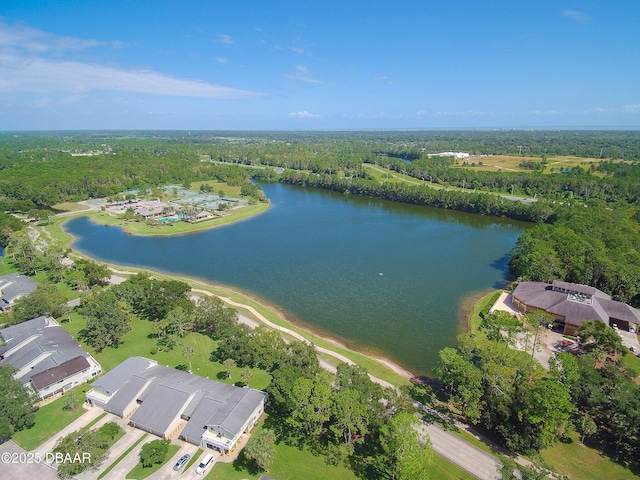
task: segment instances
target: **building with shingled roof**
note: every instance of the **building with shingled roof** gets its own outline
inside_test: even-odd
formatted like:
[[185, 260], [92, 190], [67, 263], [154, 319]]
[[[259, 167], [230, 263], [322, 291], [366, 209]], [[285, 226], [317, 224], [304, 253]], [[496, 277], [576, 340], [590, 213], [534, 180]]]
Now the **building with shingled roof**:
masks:
[[555, 280], [552, 284], [541, 282], [520, 282], [512, 294], [512, 304], [525, 314], [535, 310], [543, 310], [553, 315], [557, 323], [563, 327], [566, 334], [573, 335], [580, 327], [585, 320], [599, 320], [609, 326], [635, 332], [640, 328], [640, 311], [622, 302], [612, 300], [610, 296], [594, 287]]
[[102, 373], [101, 365], [72, 338], [53, 318], [41, 316], [0, 330], [0, 336], [4, 343], [0, 348], [0, 365], [12, 365], [15, 369], [14, 378], [22, 382], [25, 386], [32, 389], [40, 399], [64, 392]]
[[226, 453], [234, 449], [242, 434], [250, 431], [263, 413], [267, 398], [266, 393], [249, 388], [241, 388], [160, 365], [155, 361], [141, 357], [131, 357], [94, 382], [86, 397], [89, 403], [128, 420], [130, 425], [163, 438], [168, 438], [175, 435], [192, 444]]

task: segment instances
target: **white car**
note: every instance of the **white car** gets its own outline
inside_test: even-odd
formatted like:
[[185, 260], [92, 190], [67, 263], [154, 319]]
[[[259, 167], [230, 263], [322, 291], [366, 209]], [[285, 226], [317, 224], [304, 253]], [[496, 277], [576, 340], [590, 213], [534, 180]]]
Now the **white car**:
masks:
[[208, 467], [209, 465], [213, 463], [213, 455], [209, 452], [203, 459], [196, 469], [196, 474], [203, 475]]

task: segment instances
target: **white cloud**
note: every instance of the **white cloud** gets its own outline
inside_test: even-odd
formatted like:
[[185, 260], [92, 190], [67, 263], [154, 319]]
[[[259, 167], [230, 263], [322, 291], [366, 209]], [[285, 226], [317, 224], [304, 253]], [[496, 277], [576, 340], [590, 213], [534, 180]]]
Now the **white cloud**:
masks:
[[228, 61], [228, 59], [224, 57], [216, 57], [215, 59], [217, 63], [224, 64], [226, 64]]
[[104, 42], [91, 39], [82, 39], [66, 36], [60, 36], [32, 28], [21, 25], [10, 25], [0, 22], [0, 49], [13, 48], [30, 52], [41, 53], [56, 51], [81, 50], [91, 47], [104, 46], [109, 46], [117, 48], [122, 47], [124, 44], [118, 41]]
[[621, 107], [598, 107], [589, 109], [584, 112], [588, 114], [591, 113], [612, 113], [617, 114], [621, 113], [626, 114], [640, 114], [640, 104], [628, 104]]
[[590, 16], [585, 13], [580, 11], [572, 10], [566, 10], [562, 12], [563, 16], [579, 24], [587, 24], [590, 20]]
[[345, 118], [354, 119], [377, 119], [386, 118], [386, 113], [382, 111], [381, 111], [377, 113], [367, 113], [345, 114], [344, 116]]
[[219, 34], [214, 41], [218, 43], [229, 44], [233, 44], [235, 43], [233, 38], [229, 35], [225, 34]]
[[[77, 61], [71, 58], [65, 58], [65, 53], [100, 46], [121, 47], [122, 42], [103, 42], [58, 36], [38, 30], [21, 26], [9, 26], [0, 22], [0, 93], [11, 93], [24, 92], [42, 94], [57, 92], [72, 94], [66, 101], [78, 101], [79, 95], [98, 90], [153, 94], [157, 95], [214, 99], [239, 99], [265, 97], [265, 93], [246, 90], [193, 79], [179, 78], [149, 70], [137, 70]], [[49, 51], [56, 54], [52, 57], [48, 56]]]
[[45, 96], [28, 104], [29, 107], [34, 108], [42, 108], [51, 105], [52, 101], [51, 99]]
[[304, 54], [305, 52], [306, 51], [302, 48], [294, 47], [289, 47], [289, 50], [297, 54]]
[[292, 118], [305, 119], [319, 118], [322, 116], [318, 114], [313, 114], [307, 111], [308, 110], [305, 110], [301, 111], [288, 113], [290, 114], [288, 116]]
[[320, 84], [324, 84], [325, 82], [311, 76], [309, 69], [301, 65], [295, 66], [295, 73], [285, 73], [285, 77], [289, 79], [296, 80], [308, 83]]
[[623, 111], [628, 113], [632, 113], [635, 114], [640, 113], [640, 104], [628, 104], [623, 107]]
[[495, 112], [488, 112], [469, 110], [464, 111], [440, 111], [433, 114], [436, 116], [464, 116], [468, 117], [477, 116], [490, 116], [495, 115]]

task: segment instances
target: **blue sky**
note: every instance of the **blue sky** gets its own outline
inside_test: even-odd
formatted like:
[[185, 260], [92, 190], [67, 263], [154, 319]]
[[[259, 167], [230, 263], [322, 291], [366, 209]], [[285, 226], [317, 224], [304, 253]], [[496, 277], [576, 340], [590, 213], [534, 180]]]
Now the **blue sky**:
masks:
[[639, 127], [640, 121], [640, 0], [434, 1], [300, 1], [182, 0], [178, 1], [0, 0], [0, 130], [82, 129], [352, 129], [536, 127]]

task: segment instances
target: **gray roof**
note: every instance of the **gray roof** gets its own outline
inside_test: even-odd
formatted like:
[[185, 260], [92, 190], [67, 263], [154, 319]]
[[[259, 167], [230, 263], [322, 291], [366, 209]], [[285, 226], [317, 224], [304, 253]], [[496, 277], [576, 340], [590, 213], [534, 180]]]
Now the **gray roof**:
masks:
[[156, 364], [157, 362], [141, 357], [129, 357], [124, 361], [95, 381], [93, 387], [110, 396], [131, 379], [131, 376], [137, 374], [146, 369]]
[[1, 330], [0, 334], [6, 343], [0, 350], [0, 364], [9, 364], [20, 370], [40, 357], [39, 361], [28, 371], [18, 378], [23, 383], [28, 383], [32, 377], [44, 371], [61, 365], [70, 360], [80, 356], [85, 357], [90, 356], [69, 334], [52, 319], [43, 317], [38, 318]]
[[13, 301], [20, 296], [28, 294], [36, 290], [37, 286], [36, 282], [25, 276], [17, 273], [1, 276], [0, 277], [0, 290], [1, 294], [0, 309], [4, 310], [5, 308], [10, 307]]
[[35, 375], [33, 375], [31, 379], [36, 389], [40, 390], [56, 383], [86, 369], [90, 368], [90, 364], [84, 356], [78, 356], [59, 365], [43, 371]]
[[[531, 307], [541, 309], [564, 318], [566, 323], [578, 326], [587, 320], [600, 320], [609, 325], [612, 319], [623, 320], [640, 325], [640, 312], [634, 308], [622, 302], [611, 300], [607, 294], [595, 288], [573, 283], [554, 281], [553, 284], [538, 282], [520, 282], [512, 294], [514, 298]], [[588, 296], [581, 298], [555, 290], [556, 287], [567, 291], [582, 294]]]
[[156, 362], [140, 357], [131, 357], [94, 382], [94, 387], [112, 396], [106, 403], [106, 410], [123, 415], [123, 409], [134, 401], [138, 401], [140, 405], [129, 420], [137, 427], [161, 435], [179, 415], [188, 420], [181, 434], [186, 438], [199, 441], [207, 425], [217, 425], [229, 432], [233, 436], [239, 434], [243, 425], [258, 405], [264, 401], [264, 396], [261, 392], [251, 389], [237, 387], [160, 365], [152, 365]]

